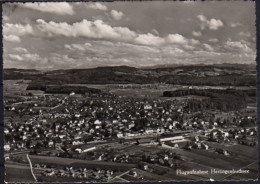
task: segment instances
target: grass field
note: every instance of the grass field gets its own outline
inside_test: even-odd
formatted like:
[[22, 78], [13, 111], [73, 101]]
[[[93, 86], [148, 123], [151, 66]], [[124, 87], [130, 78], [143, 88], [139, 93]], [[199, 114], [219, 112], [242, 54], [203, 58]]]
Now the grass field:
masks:
[[30, 155], [31, 160], [33, 164], [41, 163], [43, 164], [56, 166], [67, 167], [78, 167], [91, 169], [95, 168], [106, 169], [118, 170], [125, 171], [130, 169], [136, 167], [136, 164], [124, 164], [112, 162], [94, 161], [83, 160], [66, 158], [52, 157], [42, 156]]
[[5, 165], [6, 172], [5, 181], [10, 182], [35, 182], [35, 181], [31, 173], [30, 167], [29, 164], [20, 164], [10, 163], [6, 162]]
[[[199, 169], [203, 170], [218, 169], [222, 170], [243, 169], [249, 169], [251, 173], [247, 174], [233, 174], [229, 178], [227, 174], [213, 174], [203, 175], [203, 177], [210, 178], [217, 180], [230, 179], [235, 179], [238, 175], [240, 180], [252, 179], [257, 177], [257, 164], [253, 164], [255, 163], [257, 154], [257, 150], [246, 146], [240, 145], [229, 146], [227, 149], [237, 154], [234, 156], [226, 156], [204, 150], [190, 150], [192, 151], [177, 149], [175, 151], [184, 157], [186, 161], [181, 164], [181, 170], [190, 170], [194, 169], [199, 170]], [[222, 148], [224, 147], [216, 143], [214, 146]]]

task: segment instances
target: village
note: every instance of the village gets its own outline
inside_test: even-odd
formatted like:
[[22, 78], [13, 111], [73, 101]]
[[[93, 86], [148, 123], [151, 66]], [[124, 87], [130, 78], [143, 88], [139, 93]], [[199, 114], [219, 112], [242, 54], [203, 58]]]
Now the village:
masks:
[[[25, 152], [34, 155], [95, 161], [100, 161], [127, 164], [134, 164], [133, 168], [137, 168], [152, 174], [158, 173], [158, 168], [153, 168], [152, 164], [174, 169], [180, 168], [185, 160], [179, 150], [203, 150], [228, 157], [233, 155], [232, 151], [215, 145], [244, 145], [249, 147], [256, 148], [257, 144], [256, 126], [252, 126], [257, 118], [250, 113], [234, 111], [230, 112], [221, 112], [206, 110], [204, 112], [188, 108], [189, 100], [163, 99], [128, 98], [108, 93], [79, 95], [72, 92], [68, 95], [28, 95], [21, 101], [5, 98], [5, 105], [6, 121], [4, 130], [5, 136], [5, 144], [6, 160], [21, 162], [13, 153]], [[40, 175], [47, 177], [63, 177], [83, 179], [91, 175], [92, 181], [107, 181], [113, 178], [113, 173], [116, 169], [86, 168], [81, 167], [71, 168], [50, 167], [43, 163], [34, 163], [33, 167], [37, 170], [41, 170]], [[140, 179], [141, 175], [137, 173], [132, 175]], [[149, 151], [155, 149], [155, 152]]]

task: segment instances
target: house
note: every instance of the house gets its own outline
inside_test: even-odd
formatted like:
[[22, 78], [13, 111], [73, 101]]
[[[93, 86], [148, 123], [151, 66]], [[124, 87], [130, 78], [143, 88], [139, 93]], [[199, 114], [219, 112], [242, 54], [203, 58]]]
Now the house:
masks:
[[119, 138], [123, 138], [124, 136], [122, 132], [118, 132], [120, 133], [117, 133], [117, 137]]
[[4, 145], [4, 150], [6, 151], [10, 151], [11, 148], [9, 144], [5, 144], [7, 145]]
[[48, 144], [49, 147], [53, 147], [54, 145], [54, 143], [51, 139], [48, 143]]
[[150, 128], [149, 129], [145, 129], [145, 133], [147, 134], [151, 134], [154, 133], [154, 130]]
[[97, 120], [93, 123], [96, 125], [101, 125], [103, 123], [99, 120]]
[[84, 153], [95, 150], [97, 148], [95, 147], [90, 147], [92, 148], [87, 148], [82, 151]]
[[178, 140], [184, 140], [184, 137], [182, 136], [176, 136], [172, 137], [162, 138], [160, 140], [161, 142], [172, 141], [178, 141], [176, 140], [180, 141]]
[[85, 143], [81, 141], [80, 141], [74, 141], [73, 140], [72, 145], [80, 145]]
[[74, 96], [75, 94], [75, 92], [72, 92], [68, 95], [70, 96]]
[[5, 128], [4, 130], [4, 134], [9, 134], [9, 129]]
[[82, 153], [82, 149], [80, 148], [76, 148], [75, 151], [79, 153]]

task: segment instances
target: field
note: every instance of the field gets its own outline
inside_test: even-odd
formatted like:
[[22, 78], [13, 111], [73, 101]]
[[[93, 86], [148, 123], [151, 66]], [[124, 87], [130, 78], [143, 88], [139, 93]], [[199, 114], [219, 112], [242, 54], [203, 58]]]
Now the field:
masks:
[[[239, 145], [233, 145], [235, 146], [226, 147], [224, 148], [234, 154], [234, 156], [227, 156], [221, 155], [217, 153], [204, 150], [184, 150], [176, 149], [175, 152], [179, 153], [185, 158], [187, 162], [182, 165], [184, 170], [191, 170], [195, 168], [198, 169], [204, 169], [208, 170], [213, 169], [228, 170], [237, 169], [250, 169], [250, 174], [244, 174], [243, 178], [244, 180], [248, 179], [257, 178], [257, 169], [256, 165], [257, 155], [257, 150], [247, 146]], [[227, 175], [223, 174], [213, 174], [209, 175], [202, 175], [208, 178], [212, 178], [216, 180], [226, 179]], [[208, 143], [210, 146], [215, 147], [223, 148], [223, 145], [216, 144], [212, 144]], [[234, 179], [238, 174], [234, 174], [227, 179]], [[241, 175], [239, 174], [240, 179], [241, 179]], [[248, 150], [246, 152], [243, 150]]]
[[[173, 91], [183, 89], [187, 89], [191, 86], [185, 85], [176, 85], [170, 84], [156, 83], [154, 84], [143, 84], [145, 85], [137, 84], [68, 84], [65, 86], [75, 86], [73, 87], [82, 86], [83, 86], [91, 88], [101, 89], [99, 90], [110, 92], [116, 95], [130, 97], [137, 97], [142, 98], [140, 97], [151, 98], [158, 98], [162, 97], [164, 98], [162, 99], [167, 99], [167, 97], [163, 97], [163, 93], [165, 91]], [[193, 84], [192, 88], [195, 89], [225, 89], [229, 86], [209, 86], [205, 85], [195, 86]], [[168, 99], [177, 99], [182, 100], [188, 98], [208, 98], [202, 96], [188, 95], [190, 96], [176, 97], [172, 97]], [[241, 86], [237, 86], [233, 88], [239, 90], [244, 90], [255, 89], [255, 87]]]
[[63, 167], [67, 167], [65, 166], [72, 167], [82, 167], [91, 169], [92, 168], [109, 169], [120, 170], [125, 171], [130, 169], [131, 168], [136, 167], [136, 165], [134, 164], [123, 164], [111, 162], [93, 161], [83, 160], [64, 158], [53, 157], [39, 156], [31, 155], [30, 157], [33, 164], [42, 163], [49, 165], [53, 165]]
[[35, 181], [31, 173], [31, 172], [29, 164], [25, 164], [10, 162], [7, 161], [5, 164], [6, 173], [5, 180], [5, 181], [10, 182], [35, 182]]

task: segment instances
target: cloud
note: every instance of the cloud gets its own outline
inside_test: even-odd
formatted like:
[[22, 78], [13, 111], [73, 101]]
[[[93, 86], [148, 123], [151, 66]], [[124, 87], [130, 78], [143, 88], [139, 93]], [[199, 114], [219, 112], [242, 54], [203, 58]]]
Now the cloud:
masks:
[[235, 28], [243, 25], [240, 23], [230, 23], [230, 25], [229, 23], [230, 27]]
[[179, 34], [169, 34], [166, 38], [166, 40], [170, 43], [187, 44], [185, 43], [187, 43], [187, 39], [181, 35]]
[[121, 20], [124, 14], [123, 13], [123, 12], [118, 11], [114, 10], [113, 9], [110, 13], [113, 19], [117, 20]]
[[146, 34], [141, 34], [137, 36], [139, 37], [135, 38], [135, 42], [139, 44], [150, 45], [159, 45], [163, 43], [164, 43], [165, 40], [161, 38], [150, 33]]
[[243, 40], [239, 41], [231, 41], [231, 39], [229, 39], [226, 43], [225, 41], [224, 48], [228, 50], [227, 51], [245, 53], [253, 52], [253, 50], [248, 46], [246, 41]]
[[222, 21], [218, 19], [219, 20], [215, 19], [211, 19], [208, 23], [210, 29], [214, 30], [218, 30], [218, 28], [223, 26], [224, 25]]
[[16, 48], [11, 49], [15, 52], [22, 53], [26, 54], [24, 53], [28, 53], [28, 50], [25, 48], [20, 47], [16, 47]]
[[107, 10], [107, 7], [104, 5], [100, 3], [96, 2], [97, 3], [85, 4], [85, 6], [86, 8], [98, 10], [103, 10], [103, 11]]
[[192, 34], [193, 36], [198, 37], [202, 36], [202, 33], [199, 31], [195, 32], [197, 31], [193, 31]]
[[72, 45], [66, 44], [64, 46], [65, 48], [72, 51], [86, 51], [84, 50], [89, 49], [93, 46], [89, 43], [84, 43], [86, 44], [81, 45], [83, 44], [70, 44]]
[[208, 40], [208, 41], [212, 43], [216, 43], [220, 41], [216, 38], [212, 38]]
[[20, 43], [21, 41], [20, 37], [15, 35], [5, 35], [3, 36], [5, 41], [11, 42]]
[[14, 54], [8, 54], [9, 58], [13, 60], [19, 61], [23, 61], [23, 59], [20, 55]]
[[[38, 54], [33, 54], [26, 52], [20, 53], [14, 53], [4, 56], [4, 66], [8, 68], [17, 68], [18, 65], [20, 69], [21, 68], [26, 68], [45, 69], [49, 67], [48, 63], [48, 59], [44, 57], [45, 58], [41, 58]], [[24, 49], [20, 48], [16, 49], [15, 50], [25, 51]]]
[[204, 27], [207, 27], [212, 30], [218, 30], [219, 28], [224, 26], [224, 24], [220, 19], [216, 19], [212, 18], [213, 19], [208, 20], [206, 16], [202, 15], [198, 15], [197, 17], [200, 21], [202, 24], [201, 23], [201, 28], [202, 30], [206, 28]]
[[197, 18], [202, 22], [207, 22], [207, 17], [203, 15], [198, 15]]
[[69, 24], [65, 22], [61, 22], [57, 23], [52, 21], [50, 22], [46, 22], [41, 19], [36, 20], [36, 25], [40, 31], [47, 33], [49, 37], [50, 36], [57, 35], [69, 37], [84, 37], [89, 38], [106, 39], [127, 40], [131, 39], [136, 36], [136, 33], [125, 27], [113, 27], [105, 23], [101, 20], [89, 21], [85, 19], [84, 19], [80, 22], [72, 23], [74, 24]]
[[156, 29], [153, 29], [150, 31], [156, 35], [159, 35], [159, 33]]
[[249, 32], [240, 32], [239, 35], [242, 36], [247, 37], [251, 37], [251, 33]]
[[53, 53], [50, 55], [53, 55], [49, 58], [49, 62], [55, 65], [62, 65], [66, 64], [65, 65], [69, 63], [70, 64], [75, 65], [77, 64], [73, 58], [71, 58], [67, 55], [66, 54], [64, 55], [57, 53]]
[[183, 36], [179, 34], [169, 34], [168, 36], [164, 37], [162, 37], [156, 36], [151, 33], [146, 33], [148, 34], [139, 34], [137, 38], [134, 39], [134, 42], [138, 44], [147, 45], [157, 46], [164, 45], [173, 45], [176, 47], [180, 46], [181, 47], [189, 48], [188, 50], [192, 49], [191, 48], [191, 47], [186, 46], [188, 45], [192, 46], [200, 44], [201, 43], [197, 40], [193, 39], [188, 39]]
[[5, 15], [4, 14], [2, 18], [3, 22], [9, 21], [9, 17]]
[[10, 35], [12, 34], [17, 36], [21, 36], [29, 34], [33, 34], [34, 32], [32, 26], [28, 24], [24, 25], [20, 24], [17, 24], [5, 23], [3, 27], [3, 34], [6, 35]]
[[200, 41], [199, 40], [191, 39], [189, 41], [191, 45], [199, 45], [200, 43]]
[[213, 47], [208, 44], [204, 43], [203, 46], [205, 49], [206, 50], [212, 52], [214, 51]]
[[197, 40], [192, 39], [190, 40], [179, 34], [170, 34], [165, 37], [160, 37], [150, 33], [143, 34], [139, 34], [133, 31], [126, 27], [113, 27], [107, 24], [101, 20], [89, 21], [85, 19], [80, 22], [76, 22], [72, 24], [69, 24], [65, 22], [61, 22], [57, 23], [52, 21], [51, 22], [47, 22], [39, 18], [36, 22], [36, 26], [38, 29], [40, 31], [47, 34], [50, 37], [54, 36], [77, 37], [93, 38], [98, 39], [102, 39], [133, 43], [137, 44], [157, 46], [164, 44], [171, 44], [182, 45], [187, 44], [196, 45], [201, 43]]
[[60, 15], [73, 15], [74, 13], [73, 7], [68, 3], [64, 2], [47, 2], [49, 3], [43, 2], [45, 3], [26, 3], [19, 5], [25, 8], [27, 8], [43, 12], [52, 13]]
[[29, 62], [27, 61], [37, 62], [41, 61], [41, 62], [45, 59], [43, 59], [37, 54], [33, 54], [26, 52], [25, 53], [13, 54], [8, 54], [8, 57], [13, 60], [20, 61]]

